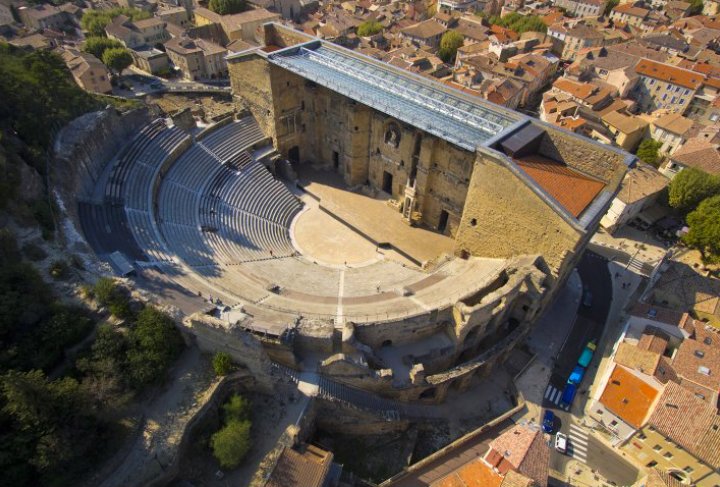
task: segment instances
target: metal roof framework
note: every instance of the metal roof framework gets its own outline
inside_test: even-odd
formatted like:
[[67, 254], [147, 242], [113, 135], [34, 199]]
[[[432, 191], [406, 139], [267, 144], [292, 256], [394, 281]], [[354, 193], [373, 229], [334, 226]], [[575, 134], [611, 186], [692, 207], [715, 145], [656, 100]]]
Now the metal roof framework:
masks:
[[348, 55], [317, 41], [267, 55], [270, 62], [302, 76], [323, 86], [424, 130], [465, 149], [473, 151], [479, 146], [496, 139], [503, 132], [525, 122], [524, 117], [507, 110], [487, 106], [483, 103], [469, 101], [447, 89], [434, 86], [432, 82], [411, 73], [398, 73], [392, 67], [380, 64], [355, 53]]

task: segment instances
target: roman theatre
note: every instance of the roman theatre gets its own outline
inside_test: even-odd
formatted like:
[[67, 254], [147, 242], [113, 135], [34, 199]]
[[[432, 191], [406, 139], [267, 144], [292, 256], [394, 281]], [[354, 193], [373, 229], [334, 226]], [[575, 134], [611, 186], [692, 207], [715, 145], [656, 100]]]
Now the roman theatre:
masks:
[[[145, 113], [97, 113], [90, 122], [114, 135], [86, 140], [84, 150], [106, 155], [99, 169], [82, 166], [73, 194], [79, 228], [98, 259], [140, 285], [150, 276], [207, 303], [185, 317], [185, 333], [205, 351], [225, 350], [256, 374], [311, 372], [327, 382], [401, 401], [442, 402], [450, 389], [466, 389], [474, 378], [486, 377], [526, 335], [572, 270], [619, 187], [633, 156], [470, 96], [449, 87], [274, 23], [263, 26], [265, 46], [228, 56], [235, 115], [200, 127], [187, 112], [164, 118]], [[165, 288], [150, 290], [162, 301]]]

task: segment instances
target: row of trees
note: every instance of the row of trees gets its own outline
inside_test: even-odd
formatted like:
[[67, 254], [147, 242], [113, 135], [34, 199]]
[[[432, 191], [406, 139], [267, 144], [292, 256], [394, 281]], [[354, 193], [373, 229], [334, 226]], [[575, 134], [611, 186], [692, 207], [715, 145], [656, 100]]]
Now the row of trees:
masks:
[[134, 21], [146, 19], [152, 17], [152, 13], [147, 11], [131, 8], [118, 7], [118, 8], [98, 10], [92, 9], [85, 10], [81, 19], [81, 27], [89, 36], [102, 37], [106, 37], [105, 29], [112, 21], [116, 17], [123, 15]]
[[509, 29], [519, 34], [531, 31], [545, 33], [547, 30], [547, 26], [539, 16], [533, 15], [522, 15], [516, 12], [513, 12], [502, 17], [498, 16], [491, 16], [486, 19], [490, 25], [498, 25]]
[[115, 8], [106, 10], [86, 10], [81, 20], [81, 25], [87, 33], [87, 37], [83, 47], [84, 51], [93, 55], [99, 59], [113, 72], [119, 74], [133, 63], [132, 53], [117, 41], [106, 37], [105, 29], [115, 17], [122, 15], [126, 16], [132, 20], [139, 20], [151, 17], [151, 13], [133, 8]]

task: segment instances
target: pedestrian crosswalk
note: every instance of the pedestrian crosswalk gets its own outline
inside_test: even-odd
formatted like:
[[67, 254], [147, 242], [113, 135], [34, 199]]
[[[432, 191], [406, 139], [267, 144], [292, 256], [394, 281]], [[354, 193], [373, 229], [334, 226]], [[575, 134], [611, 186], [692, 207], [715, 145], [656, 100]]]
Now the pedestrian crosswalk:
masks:
[[548, 384], [545, 394], [544, 398], [548, 400], [553, 404], [558, 405], [562, 394], [562, 390], [556, 389], [552, 384]]
[[571, 423], [569, 430], [568, 439], [568, 448], [567, 450], [569, 455], [584, 463], [587, 459], [588, 439], [588, 434], [581, 427]]

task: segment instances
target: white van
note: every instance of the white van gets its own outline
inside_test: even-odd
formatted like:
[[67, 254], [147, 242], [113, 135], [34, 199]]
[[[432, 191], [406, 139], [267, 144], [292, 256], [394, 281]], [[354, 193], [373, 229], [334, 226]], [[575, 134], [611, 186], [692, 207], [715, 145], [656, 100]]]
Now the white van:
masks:
[[555, 441], [555, 448], [558, 452], [562, 453], [566, 453], [567, 447], [567, 436], [559, 432], [556, 434]]

